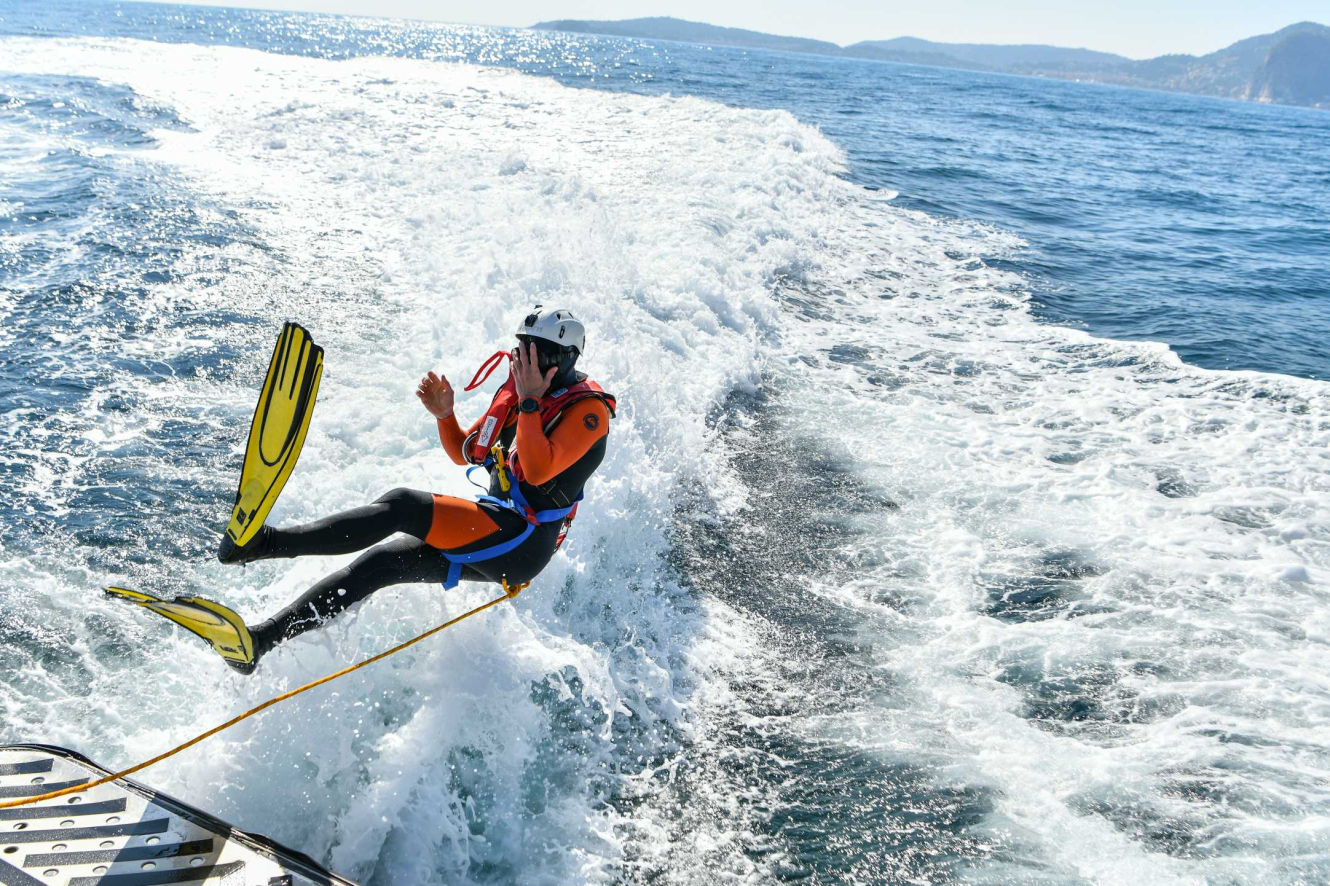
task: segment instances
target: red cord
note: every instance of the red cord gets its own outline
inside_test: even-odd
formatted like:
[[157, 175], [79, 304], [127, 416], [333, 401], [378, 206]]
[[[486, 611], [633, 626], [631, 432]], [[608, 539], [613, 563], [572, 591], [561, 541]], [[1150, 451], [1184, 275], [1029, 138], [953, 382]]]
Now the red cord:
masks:
[[470, 391], [484, 383], [488, 378], [501, 364], [504, 357], [512, 358], [508, 351], [500, 350], [485, 361], [476, 372], [470, 384], [464, 387], [464, 391]]

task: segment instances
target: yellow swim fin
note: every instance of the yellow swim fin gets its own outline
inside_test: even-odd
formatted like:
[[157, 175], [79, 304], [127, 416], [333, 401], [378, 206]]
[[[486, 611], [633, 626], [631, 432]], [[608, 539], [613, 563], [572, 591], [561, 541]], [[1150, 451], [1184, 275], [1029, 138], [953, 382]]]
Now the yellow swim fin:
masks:
[[318, 391], [323, 364], [323, 349], [314, 343], [308, 331], [293, 322], [284, 325], [276, 345], [254, 415], [232, 516], [226, 531], [236, 547], [242, 547], [250, 541], [262, 526], [294, 468], [305, 441]]
[[198, 597], [177, 597], [171, 600], [165, 600], [149, 594], [118, 587], [108, 587], [105, 592], [110, 596], [130, 602], [163, 616], [203, 639], [233, 668], [247, 674], [253, 671], [256, 661], [252, 637], [242, 618], [234, 611], [218, 603]]

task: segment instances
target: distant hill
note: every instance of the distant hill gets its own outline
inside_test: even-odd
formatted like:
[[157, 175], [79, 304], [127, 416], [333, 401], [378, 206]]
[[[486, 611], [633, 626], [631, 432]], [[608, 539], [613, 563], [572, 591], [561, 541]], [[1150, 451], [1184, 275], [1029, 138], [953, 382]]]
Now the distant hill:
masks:
[[1252, 100], [1330, 108], [1330, 35], [1302, 32], [1293, 34], [1282, 40], [1271, 49], [1265, 61], [1250, 81], [1244, 98]]
[[1007, 45], [938, 43], [910, 37], [901, 37], [883, 41], [863, 41], [844, 48], [843, 54], [857, 57], [888, 58], [894, 55], [927, 56], [947, 58], [992, 70], [1004, 70], [1013, 66], [1048, 65], [1074, 65], [1109, 66], [1131, 62], [1123, 56], [1084, 49], [1067, 48], [1035, 44]]
[[[1239, 99], [1270, 101], [1330, 108], [1330, 100], [1314, 83], [1330, 63], [1330, 27], [1308, 22], [1293, 25], [1271, 34], [1248, 38], [1205, 56], [1171, 55], [1134, 62], [1116, 69], [1076, 72], [1082, 79]], [[1322, 98], [1311, 100], [1290, 98], [1320, 94]]]
[[1274, 33], [1248, 38], [1205, 56], [1175, 54], [1139, 61], [1110, 53], [1034, 44], [1010, 45], [941, 43], [909, 37], [859, 42], [846, 47], [827, 42], [658, 17], [616, 21], [558, 20], [533, 25], [538, 29], [832, 55], [893, 62], [1081, 80], [1266, 102], [1283, 103], [1330, 109], [1330, 27], [1310, 22], [1298, 23]]
[[650, 17], [619, 21], [558, 20], [536, 23], [533, 29], [667, 40], [725, 46], [823, 54], [839, 54], [840, 48], [837, 44], [805, 38], [779, 36], [749, 30], [722, 27], [665, 17]]

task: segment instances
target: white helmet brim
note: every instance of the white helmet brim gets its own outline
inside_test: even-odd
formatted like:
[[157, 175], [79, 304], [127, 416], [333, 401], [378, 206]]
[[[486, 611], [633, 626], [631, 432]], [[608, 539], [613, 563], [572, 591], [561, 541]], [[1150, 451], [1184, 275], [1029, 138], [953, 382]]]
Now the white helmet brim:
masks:
[[559, 345], [575, 348], [579, 356], [585, 351], [585, 327], [566, 309], [545, 310], [538, 304], [533, 311], [524, 317], [515, 334], [522, 336], [529, 336], [550, 341]]

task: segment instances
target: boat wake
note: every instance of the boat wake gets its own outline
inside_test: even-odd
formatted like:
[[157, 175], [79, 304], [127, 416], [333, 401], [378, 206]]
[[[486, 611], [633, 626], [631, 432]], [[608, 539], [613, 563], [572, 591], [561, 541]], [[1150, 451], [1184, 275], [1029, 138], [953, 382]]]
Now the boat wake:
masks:
[[[1320, 663], [1329, 634], [1326, 388], [1315, 381], [1187, 368], [1161, 345], [1109, 342], [1033, 320], [1021, 279], [994, 267], [1023, 246], [1005, 232], [901, 209], [844, 181], [841, 151], [787, 113], [570, 88], [507, 70], [405, 59], [315, 60], [238, 49], [119, 40], [4, 38], [8, 92], [31, 97], [28, 123], [87, 188], [80, 211], [58, 221], [68, 249], [48, 255], [51, 239], [9, 241], [25, 276], [0, 298], [6, 342], [52, 393], [2, 424], [5, 497], [28, 508], [17, 532], [0, 541], [4, 741], [52, 740], [118, 766], [154, 752], [237, 710], [410, 636], [484, 599], [483, 587], [386, 589], [345, 619], [276, 651], [253, 681], [232, 680], [209, 650], [93, 597], [104, 582], [215, 596], [253, 618], [265, 616], [340, 563], [314, 559], [228, 570], [208, 558], [228, 509], [262, 352], [280, 320], [300, 319], [327, 349], [319, 412], [273, 523], [308, 520], [404, 486], [468, 495], [411, 394], [426, 368], [460, 379], [509, 336], [515, 319], [534, 302], [571, 306], [590, 330], [584, 366], [621, 399], [607, 457], [563, 551], [518, 602], [390, 663], [252, 720], [151, 776], [165, 790], [371, 883], [826, 881], [1014, 883], [1304, 883], [1326, 875], [1327, 692]], [[55, 74], [79, 85], [74, 125], [36, 103]], [[140, 130], [139, 140], [111, 139], [93, 118]], [[463, 417], [484, 411], [486, 390], [459, 398]]]

